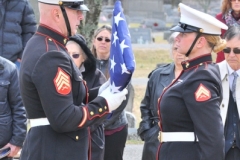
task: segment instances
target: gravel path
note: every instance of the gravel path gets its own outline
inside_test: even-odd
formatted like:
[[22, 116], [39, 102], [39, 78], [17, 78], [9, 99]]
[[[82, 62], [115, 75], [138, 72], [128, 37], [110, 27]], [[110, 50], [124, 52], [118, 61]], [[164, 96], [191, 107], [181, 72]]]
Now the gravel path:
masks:
[[124, 150], [124, 153], [123, 160], [141, 160], [143, 145], [144, 144], [127, 144]]

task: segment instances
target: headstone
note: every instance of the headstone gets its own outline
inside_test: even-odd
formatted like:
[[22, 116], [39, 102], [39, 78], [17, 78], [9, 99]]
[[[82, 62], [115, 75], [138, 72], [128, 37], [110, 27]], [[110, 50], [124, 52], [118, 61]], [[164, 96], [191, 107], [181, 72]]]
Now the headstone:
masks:
[[131, 37], [131, 42], [137, 44], [135, 43], [140, 44], [147, 44], [152, 43], [152, 38], [151, 29], [149, 28], [131, 28], [129, 29]]
[[126, 114], [128, 122], [128, 128], [135, 128], [136, 126], [136, 119], [135, 115], [127, 111], [126, 110]]
[[129, 83], [127, 90], [128, 89], [129, 98], [126, 106], [126, 111], [133, 113], [132, 112], [134, 101], [134, 96], [135, 92], [134, 94], [134, 88], [132, 84], [133, 83]]

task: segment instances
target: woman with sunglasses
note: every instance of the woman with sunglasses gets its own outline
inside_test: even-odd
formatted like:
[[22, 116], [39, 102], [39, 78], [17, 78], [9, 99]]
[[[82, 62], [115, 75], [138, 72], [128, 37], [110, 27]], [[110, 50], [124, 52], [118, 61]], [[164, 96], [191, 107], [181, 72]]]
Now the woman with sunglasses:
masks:
[[180, 3], [179, 7], [181, 14], [180, 22], [170, 30], [181, 33], [176, 37], [176, 46], [179, 53], [187, 56], [188, 60], [182, 62], [183, 69], [179, 76], [167, 87], [165, 88], [158, 101], [159, 125], [160, 129], [159, 138], [160, 143], [157, 155], [158, 160], [224, 160], [224, 131], [219, 107], [222, 100], [222, 95], [220, 75], [218, 66], [212, 62], [211, 53], [221, 51], [225, 46], [226, 42], [219, 36], [221, 33], [221, 29], [227, 29], [227, 26], [218, 20], [216, 18]]
[[[77, 35], [70, 37], [68, 43], [67, 41], [66, 47], [68, 50], [69, 55], [73, 58], [72, 59], [81, 72], [84, 80], [85, 80], [88, 90], [89, 95], [88, 100], [89, 103], [92, 100], [97, 96], [98, 93], [98, 89], [105, 81], [106, 83], [106, 79], [104, 75], [96, 66], [96, 60], [95, 58], [88, 47], [87, 48], [86, 42], [83, 36], [79, 34], [75, 34]], [[95, 124], [91, 126], [91, 158], [89, 159], [96, 160], [94, 159], [103, 160], [104, 154], [104, 141], [105, 141], [103, 124], [102, 123], [100, 124]]]
[[219, 63], [218, 63], [220, 70], [223, 92], [223, 100], [220, 107], [222, 118], [223, 123], [225, 130], [225, 160], [240, 160], [240, 131], [239, 133], [240, 125], [240, 121], [239, 117], [240, 113], [240, 60], [240, 26], [234, 26], [229, 28], [229, 30], [225, 33], [226, 47], [223, 51], [224, 52], [225, 60]]
[[[230, 27], [231, 26], [240, 26], [240, 0], [223, 0], [222, 2], [221, 13], [217, 14], [216, 17], [219, 20], [225, 24]], [[224, 60], [224, 54], [221, 50], [217, 55], [217, 57], [216, 62], [220, 62]], [[221, 32], [221, 37], [223, 37], [226, 31], [227, 30], [222, 29]]]
[[103, 25], [103, 26], [96, 30], [94, 35], [93, 37], [93, 41], [92, 52], [95, 58], [96, 56], [97, 60], [97, 68], [98, 68], [103, 72], [107, 79], [109, 78], [108, 68], [109, 62], [110, 50], [111, 42], [110, 44], [111, 34], [111, 30], [112, 30], [111, 26], [107, 25]]
[[[104, 160], [122, 160], [123, 158], [123, 153], [126, 141], [127, 140], [128, 130], [127, 120], [125, 111], [123, 110], [120, 114], [114, 113], [111, 118], [104, 121], [105, 135], [105, 147]], [[108, 80], [109, 77], [109, 72], [108, 68], [110, 63], [109, 56], [110, 58], [110, 48], [111, 44], [110, 42], [112, 27], [108, 25], [103, 25], [103, 26], [97, 29], [93, 37], [93, 42], [92, 51], [93, 55], [97, 58], [97, 68], [99, 68], [105, 75]], [[125, 104], [124, 108], [127, 105]], [[129, 92], [131, 92], [130, 89]]]

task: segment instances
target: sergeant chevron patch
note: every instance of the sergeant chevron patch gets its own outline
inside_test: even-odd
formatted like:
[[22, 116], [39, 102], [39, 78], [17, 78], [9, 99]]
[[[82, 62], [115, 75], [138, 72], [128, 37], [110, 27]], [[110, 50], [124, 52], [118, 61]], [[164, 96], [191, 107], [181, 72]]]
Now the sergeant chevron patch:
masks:
[[58, 70], [56, 75], [54, 79], [54, 83], [56, 90], [59, 94], [65, 95], [69, 94], [71, 90], [71, 86], [70, 77], [66, 72], [59, 67], [58, 66]]
[[209, 90], [202, 84], [201, 83], [195, 93], [195, 97], [196, 101], [201, 102], [209, 100], [211, 98], [211, 94]]

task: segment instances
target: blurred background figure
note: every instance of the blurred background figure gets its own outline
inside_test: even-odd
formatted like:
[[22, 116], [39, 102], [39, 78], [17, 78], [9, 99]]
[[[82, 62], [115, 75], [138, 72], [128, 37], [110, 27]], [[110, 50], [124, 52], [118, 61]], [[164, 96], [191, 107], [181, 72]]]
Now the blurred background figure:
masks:
[[149, 79], [144, 99], [142, 100], [140, 108], [142, 121], [140, 123], [138, 130], [138, 134], [144, 142], [144, 146], [142, 156], [142, 160], [156, 160], [156, 153], [159, 145], [158, 134], [160, 129], [158, 125], [159, 120], [157, 110], [158, 100], [164, 89], [166, 87], [176, 78], [178, 77], [182, 70], [181, 62], [186, 59], [185, 55], [177, 52], [176, 42], [175, 38], [179, 33], [174, 31], [169, 38], [170, 50], [170, 55], [173, 59], [173, 62], [169, 64], [163, 65], [154, 70], [150, 73], [148, 77]]
[[35, 32], [37, 28], [36, 20], [35, 17], [34, 12], [31, 5], [30, 5], [29, 1], [23, 0], [0, 0], [0, 45], [1, 47], [0, 52], [0, 56], [1, 56], [11, 61], [16, 64], [19, 69], [23, 50], [25, 47], [27, 42], [32, 36]]
[[[239, 26], [240, 24], [240, 1], [238, 0], [223, 0], [222, 2], [221, 13], [217, 14], [216, 17], [219, 20], [225, 24], [230, 27], [231, 26]], [[221, 50], [217, 55], [217, 57], [216, 62], [220, 62], [224, 60], [224, 54]], [[227, 30], [222, 29], [221, 32], [221, 37], [223, 37], [226, 31]]]
[[[105, 81], [106, 83], [106, 79], [104, 75], [100, 70], [96, 68], [96, 59], [93, 55], [88, 47], [87, 48], [86, 42], [83, 36], [79, 34], [77, 34], [71, 37], [70, 36], [68, 43], [67, 42], [66, 47], [68, 50], [69, 55], [70, 55], [74, 62], [81, 72], [88, 88], [89, 94], [88, 101], [90, 101], [93, 99], [97, 97], [98, 91], [98, 89]], [[99, 124], [95, 124], [90, 127], [91, 129], [91, 159], [93, 160], [97, 159], [99, 160], [103, 160], [104, 154], [104, 150], [105, 140], [103, 124], [101, 123]]]
[[234, 26], [229, 28], [225, 35], [225, 40], [227, 41], [226, 48], [222, 50], [224, 51], [225, 60], [218, 64], [220, 68], [220, 72], [221, 76], [223, 92], [223, 100], [220, 106], [223, 124], [224, 125], [225, 143], [225, 160], [240, 160], [240, 135], [239, 131], [240, 127], [240, 121], [239, 117], [240, 107], [240, 54], [240, 26]]
[[24, 139], [25, 141], [26, 131], [26, 115], [22, 100], [20, 93], [19, 83], [18, 76], [18, 71], [15, 65], [10, 61], [0, 56], [0, 112], [0, 148], [5, 148], [9, 147], [11, 149], [10, 153], [7, 157], [0, 159], [3, 160], [12, 160], [12, 156], [13, 158], [19, 151], [23, 145]]
[[[105, 137], [105, 149], [104, 160], [122, 160], [123, 154], [124, 149], [127, 138], [128, 132], [128, 125], [126, 114], [124, 109], [122, 112], [118, 114], [114, 113], [113, 114], [111, 118], [104, 121]], [[104, 74], [107, 79], [109, 78], [109, 69], [110, 61], [109, 59], [110, 55], [111, 37], [111, 33], [112, 27], [109, 25], [103, 25], [102, 27], [98, 28], [95, 32], [93, 39], [92, 53], [97, 59], [97, 68], [101, 70]], [[128, 94], [132, 94], [130, 89]]]

